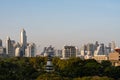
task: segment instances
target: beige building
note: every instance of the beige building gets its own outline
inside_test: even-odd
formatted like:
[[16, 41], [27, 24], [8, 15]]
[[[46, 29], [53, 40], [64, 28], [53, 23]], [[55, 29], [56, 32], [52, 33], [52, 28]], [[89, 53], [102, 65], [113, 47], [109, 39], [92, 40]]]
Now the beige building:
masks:
[[112, 63], [112, 65], [116, 66], [120, 66], [120, 48], [116, 48], [115, 51], [109, 54], [109, 59]]
[[108, 60], [108, 56], [106, 55], [96, 55], [92, 58], [94, 59], [101, 62], [103, 60]]

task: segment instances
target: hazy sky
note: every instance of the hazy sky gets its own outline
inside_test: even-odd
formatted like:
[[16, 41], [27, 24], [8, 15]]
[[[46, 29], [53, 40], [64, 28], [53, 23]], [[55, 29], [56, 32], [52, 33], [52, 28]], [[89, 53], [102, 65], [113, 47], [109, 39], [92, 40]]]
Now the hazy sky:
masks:
[[20, 29], [24, 28], [26, 30], [29, 42], [34, 42], [38, 45], [43, 46], [41, 47], [47, 46], [51, 44], [56, 47], [61, 48], [65, 45], [71, 45], [80, 46], [80, 45], [85, 43], [99, 41], [99, 42], [108, 43], [111, 41], [116, 41], [116, 43], [120, 45], [120, 0], [0, 0], [0, 38], [5, 41], [5, 40], [8, 35], [12, 39], [19, 41], [20, 37]]

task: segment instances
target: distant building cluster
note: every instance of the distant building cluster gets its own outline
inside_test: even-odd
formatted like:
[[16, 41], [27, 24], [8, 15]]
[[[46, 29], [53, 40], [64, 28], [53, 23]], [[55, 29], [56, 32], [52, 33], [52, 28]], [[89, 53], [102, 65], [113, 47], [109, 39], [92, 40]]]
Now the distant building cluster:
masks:
[[[106, 46], [104, 43], [98, 43], [98, 42], [97, 40], [94, 44], [92, 43], [85, 44], [80, 47], [82, 48], [75, 47], [77, 46], [73, 46], [69, 45], [71, 46], [66, 45], [60, 50], [56, 49], [50, 45], [51, 46], [45, 47], [44, 46], [43, 52], [40, 52], [42, 53], [36, 56], [41, 56], [46, 57], [44, 56], [58, 57], [62, 59], [68, 59], [72, 57], [80, 57], [82, 59], [94, 59], [100, 62], [103, 60], [109, 60], [113, 63], [112, 64], [117, 66], [120, 65], [120, 48], [117, 48], [115, 42], [113, 41]], [[27, 43], [27, 39], [26, 32], [23, 28], [20, 32], [20, 42], [15, 42], [15, 40], [11, 40], [10, 37], [7, 37], [6, 41], [6, 45], [7, 46], [3, 47], [2, 41], [0, 38], [0, 56], [3, 57], [35, 57], [36, 51], [36, 47], [35, 43]]]
[[[40, 56], [46, 56], [51, 55], [53, 57], [58, 57], [62, 59], [68, 59], [72, 57], [80, 57], [82, 59], [94, 59], [100, 62], [103, 60], [112, 60], [112, 62], [115, 62], [112, 64], [116, 65], [120, 65], [120, 51], [117, 51], [116, 50], [116, 45], [114, 41], [113, 41], [107, 46], [103, 43], [99, 44], [97, 40], [95, 43], [96, 44], [90, 43], [84, 45], [79, 49], [78, 47], [74, 46], [70, 46], [66, 45], [60, 50], [58, 50], [51, 46], [47, 47], [46, 46]], [[112, 58], [110, 57], [114, 57], [115, 60], [110, 59]], [[119, 48], [117, 48], [117, 50], [119, 50]]]
[[13, 40], [10, 39], [10, 37], [7, 37], [6, 41], [6, 45], [7, 46], [3, 47], [2, 42], [2, 40], [0, 40], [0, 56], [3, 57], [34, 57], [35, 55], [36, 50], [36, 46], [35, 43], [27, 43], [27, 39], [26, 32], [23, 28], [20, 33], [20, 42], [17, 42], [17, 43]]
[[45, 47], [43, 51], [40, 56], [46, 56], [50, 54], [50, 55], [54, 57], [55, 56], [60, 57], [62, 59], [69, 59], [71, 57], [81, 57], [83, 59], [88, 59], [97, 58], [95, 59], [101, 58], [102, 59], [104, 57], [108, 58], [106, 57], [110, 54], [108, 53], [114, 52], [114, 51], [116, 47], [116, 45], [114, 41], [111, 42], [111, 44], [110, 42], [108, 46], [104, 45], [103, 43], [99, 44], [97, 40], [95, 43], [96, 44], [90, 43], [84, 45], [79, 49], [78, 47], [74, 46], [70, 46], [66, 45], [60, 50], [55, 49], [55, 48], [50, 45], [49, 47]]

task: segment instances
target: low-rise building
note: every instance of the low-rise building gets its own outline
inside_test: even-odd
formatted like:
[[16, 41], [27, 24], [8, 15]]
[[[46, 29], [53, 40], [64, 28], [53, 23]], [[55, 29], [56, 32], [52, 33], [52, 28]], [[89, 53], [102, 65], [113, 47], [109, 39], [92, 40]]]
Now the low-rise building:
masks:
[[120, 66], [120, 48], [116, 48], [115, 51], [109, 54], [109, 59], [112, 63], [112, 65], [116, 66]]
[[108, 56], [106, 55], [96, 55], [92, 58], [98, 61], [99, 62], [103, 61], [104, 60], [108, 60]]

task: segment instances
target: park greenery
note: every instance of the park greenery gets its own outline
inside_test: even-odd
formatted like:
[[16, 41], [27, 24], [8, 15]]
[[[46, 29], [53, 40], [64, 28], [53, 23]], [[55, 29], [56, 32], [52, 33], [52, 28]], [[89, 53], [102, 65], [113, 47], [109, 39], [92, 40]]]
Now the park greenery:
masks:
[[86, 60], [82, 60], [79, 58], [72, 58], [65, 60], [61, 60], [60, 58], [54, 57], [52, 60], [52, 62], [54, 66], [54, 71], [49, 73], [45, 72], [45, 66], [47, 61], [47, 57], [34, 57], [30, 58], [22, 57], [15, 57], [11, 58], [0, 58], [0, 80], [120, 80], [120, 66], [114, 67], [116, 66], [112, 66], [110, 61], [103, 61], [100, 63], [99, 64], [96, 60], [90, 59]]

